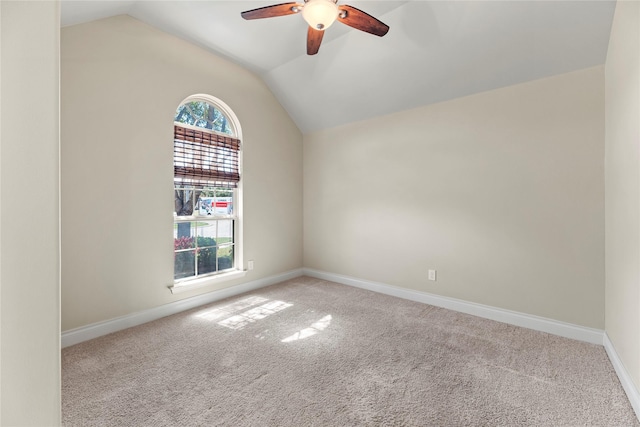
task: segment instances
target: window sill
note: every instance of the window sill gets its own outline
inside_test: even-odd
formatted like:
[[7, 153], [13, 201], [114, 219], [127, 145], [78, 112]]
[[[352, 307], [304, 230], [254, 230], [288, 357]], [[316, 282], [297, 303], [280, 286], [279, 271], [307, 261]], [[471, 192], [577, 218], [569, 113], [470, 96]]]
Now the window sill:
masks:
[[247, 272], [246, 270], [234, 270], [226, 273], [179, 282], [169, 287], [170, 291], [174, 294], [188, 291], [215, 284], [237, 279], [245, 276]]

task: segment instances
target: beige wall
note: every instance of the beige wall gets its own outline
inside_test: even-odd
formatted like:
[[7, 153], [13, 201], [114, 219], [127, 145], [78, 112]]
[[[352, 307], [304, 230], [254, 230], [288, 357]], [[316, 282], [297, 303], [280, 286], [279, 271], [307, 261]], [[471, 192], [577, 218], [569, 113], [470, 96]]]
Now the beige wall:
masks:
[[0, 407], [1, 411], [0, 426], [58, 426], [60, 419], [60, 324], [59, 276], [60, 272], [59, 232], [59, 190], [58, 183], [59, 131], [58, 113], [59, 91], [59, 5], [57, 1], [30, 2], [13, 2], [1, 1], [0, 5], [1, 17], [1, 119], [0, 202], [1, 255], [0, 298], [1, 370], [2, 374]]
[[[575, 72], [305, 135], [304, 147], [304, 267], [366, 279], [596, 328], [604, 328], [604, 184], [603, 179], [604, 103], [603, 66]], [[427, 281], [427, 269], [437, 269], [438, 281]]]
[[[62, 331], [154, 307], [194, 295], [302, 267], [302, 135], [262, 81], [244, 69], [175, 37], [159, 31], [128, 16], [120, 16], [86, 24], [63, 28], [61, 32], [62, 290]], [[255, 269], [241, 279], [173, 296], [167, 288], [173, 281], [172, 192], [173, 116], [178, 105], [186, 96], [198, 93], [211, 94], [229, 105], [238, 117], [243, 130], [244, 166], [244, 260], [255, 260]]]
[[605, 68], [606, 106], [605, 179], [606, 185], [606, 332], [637, 388], [640, 389], [640, 96], [640, 3], [619, 1], [616, 7]]

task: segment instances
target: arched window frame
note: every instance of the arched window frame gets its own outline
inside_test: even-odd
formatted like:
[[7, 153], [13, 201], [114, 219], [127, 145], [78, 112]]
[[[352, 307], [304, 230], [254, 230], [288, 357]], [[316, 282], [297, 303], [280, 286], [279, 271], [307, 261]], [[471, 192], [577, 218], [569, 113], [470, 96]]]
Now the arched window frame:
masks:
[[[233, 268], [225, 270], [221, 272], [216, 269], [214, 273], [197, 274], [193, 276], [176, 279], [176, 232], [174, 231], [174, 285], [169, 287], [173, 293], [189, 290], [219, 282], [238, 278], [244, 276], [246, 272], [243, 267], [243, 244], [242, 235], [243, 223], [242, 219], [243, 203], [242, 193], [243, 181], [241, 176], [233, 193], [233, 217], [216, 216], [212, 218], [202, 215], [194, 208], [191, 216], [177, 216], [174, 209], [174, 230], [176, 230], [178, 222], [190, 221], [195, 222], [197, 228], [199, 221], [216, 221], [222, 219], [233, 219]], [[196, 94], [188, 97], [178, 104], [178, 108], [187, 103], [196, 102], [203, 102], [211, 105], [223, 114], [226, 118], [229, 126], [233, 131], [233, 138], [242, 141], [242, 128], [237, 117], [231, 108], [221, 100], [210, 95], [202, 94]], [[230, 137], [227, 134], [179, 122], [180, 127], [197, 131], [203, 131], [224, 137]], [[242, 146], [237, 152], [238, 160], [238, 170], [242, 176]], [[174, 183], [174, 198], [176, 193], [176, 188]], [[197, 259], [194, 266], [197, 270]], [[174, 127], [179, 123], [174, 121]], [[196, 253], [200, 252], [196, 247]], [[198, 231], [194, 234], [198, 236]], [[194, 241], [197, 242], [197, 236]]]

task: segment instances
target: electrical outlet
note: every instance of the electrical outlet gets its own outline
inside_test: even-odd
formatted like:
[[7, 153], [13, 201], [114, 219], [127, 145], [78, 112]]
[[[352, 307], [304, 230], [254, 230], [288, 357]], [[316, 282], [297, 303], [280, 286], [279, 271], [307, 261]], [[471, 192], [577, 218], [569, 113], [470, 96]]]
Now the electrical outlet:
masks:
[[436, 281], [437, 280], [436, 275], [436, 270], [428, 270], [428, 280], [432, 281]]
[[249, 260], [248, 263], [248, 270], [250, 270], [250, 271], [254, 269], [254, 262], [253, 260]]

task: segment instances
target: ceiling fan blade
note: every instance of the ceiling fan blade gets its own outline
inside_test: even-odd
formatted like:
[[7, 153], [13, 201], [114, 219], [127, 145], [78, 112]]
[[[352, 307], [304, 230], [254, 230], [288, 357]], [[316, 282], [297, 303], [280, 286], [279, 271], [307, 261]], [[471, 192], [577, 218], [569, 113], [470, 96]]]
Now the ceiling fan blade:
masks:
[[307, 42], [307, 55], [314, 55], [318, 53], [322, 40], [325, 31], [317, 30], [310, 26], [308, 27]]
[[291, 2], [289, 3], [285, 3], [269, 6], [263, 7], [242, 12], [241, 14], [242, 18], [248, 20], [283, 16], [297, 13], [302, 10], [302, 5], [295, 2]]
[[354, 7], [347, 5], [341, 5], [339, 8], [340, 12], [337, 19], [342, 23], [362, 31], [382, 37], [388, 32], [389, 28], [390, 27], [370, 15]]

